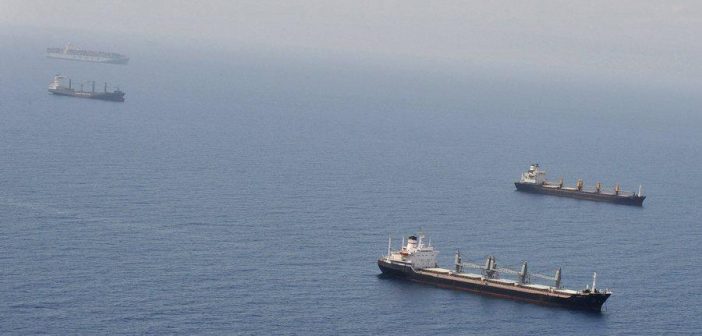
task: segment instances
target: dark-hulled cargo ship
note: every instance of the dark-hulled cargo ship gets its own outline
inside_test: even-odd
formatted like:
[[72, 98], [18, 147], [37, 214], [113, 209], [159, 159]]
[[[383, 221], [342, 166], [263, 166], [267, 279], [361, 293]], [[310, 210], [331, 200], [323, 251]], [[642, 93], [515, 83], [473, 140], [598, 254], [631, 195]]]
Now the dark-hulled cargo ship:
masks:
[[[527, 262], [523, 263], [520, 271], [498, 267], [493, 256], [488, 257], [484, 265], [480, 265], [463, 261], [459, 251], [456, 252], [454, 270], [438, 267], [436, 260], [438, 253], [431, 245], [424, 245], [424, 235], [415, 236], [410, 236], [400, 250], [391, 251], [391, 241], [388, 242], [388, 254], [380, 258], [377, 263], [383, 274], [421, 283], [447, 288], [471, 292], [483, 295], [511, 299], [526, 302], [574, 309], [600, 312], [605, 301], [611, 296], [611, 291], [596, 288], [596, 272], [593, 276], [592, 288], [588, 285], [585, 289], [577, 291], [561, 287], [561, 271], [559, 267], [554, 277], [533, 273], [527, 273]], [[539, 278], [555, 281], [554, 286], [544, 285], [531, 283], [531, 278]], [[471, 268], [480, 269], [480, 274], [465, 273], [463, 268]], [[517, 280], [503, 279], [503, 274], [513, 274]]]
[[610, 192], [602, 190], [601, 182], [597, 182], [594, 189], [585, 189], [583, 185], [583, 180], [577, 180], [575, 187], [564, 187], [562, 179], [556, 183], [546, 180], [545, 176], [546, 172], [540, 169], [539, 164], [532, 164], [527, 172], [523, 172], [520, 181], [514, 183], [518, 191], [567, 197], [595, 201], [614, 203], [628, 205], [641, 206], [646, 197], [642, 195], [641, 185], [637, 193], [621, 191], [619, 184], [615, 186], [614, 190]]
[[107, 90], [107, 83], [105, 83], [104, 90], [103, 92], [95, 92], [95, 81], [92, 82], [92, 91], [83, 91], [82, 84], [80, 90], [76, 90], [72, 88], [72, 84], [70, 78], [68, 87], [62, 85], [63, 76], [56, 75], [49, 85], [48, 90], [51, 93], [57, 95], [84, 98], [103, 100], [107, 101], [124, 102], [125, 100], [125, 93], [118, 89], [109, 93]]

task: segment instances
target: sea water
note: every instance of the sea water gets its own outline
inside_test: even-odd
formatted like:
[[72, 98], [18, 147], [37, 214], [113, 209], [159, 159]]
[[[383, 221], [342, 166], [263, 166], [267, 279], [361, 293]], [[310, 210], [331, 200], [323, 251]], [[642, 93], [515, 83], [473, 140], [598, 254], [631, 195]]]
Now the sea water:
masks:
[[[5, 33], [0, 54], [0, 332], [4, 334], [280, 334], [303, 335], [410, 333], [415, 334], [611, 335], [692, 334], [701, 330], [700, 214], [702, 174], [700, 97], [670, 88], [534, 74], [511, 75], [507, 69], [497, 73], [446, 68], [387, 66], [380, 62], [294, 57], [238, 51], [223, 52], [123, 41], [131, 64], [122, 66], [45, 59], [44, 48], [57, 43], [56, 36], [33, 35], [28, 37]], [[534, 272], [550, 274], [562, 266], [564, 286], [581, 290], [597, 271], [599, 287], [614, 291], [600, 315], [479, 296], [379, 277], [376, 259], [386, 251], [388, 235], [396, 242], [421, 228], [440, 252], [439, 263], [450, 268], [455, 250], [460, 248], [465, 259], [480, 263], [488, 255], [495, 255], [499, 266], [517, 266], [526, 259]], [[599, 181], [609, 188], [619, 182], [624, 190], [635, 191], [641, 183], [648, 197], [641, 208], [515, 192], [513, 182], [535, 161], [556, 181], [562, 175], [569, 186], [581, 177], [589, 187]], [[106, 81], [126, 92], [125, 104], [48, 95], [46, 85], [59, 72], [73, 79], [74, 87], [87, 80]]]

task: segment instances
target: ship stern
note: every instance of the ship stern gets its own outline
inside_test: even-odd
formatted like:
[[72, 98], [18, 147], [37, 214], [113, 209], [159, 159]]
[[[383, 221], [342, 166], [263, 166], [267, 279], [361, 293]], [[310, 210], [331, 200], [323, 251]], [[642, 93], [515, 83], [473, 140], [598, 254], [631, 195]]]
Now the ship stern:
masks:
[[411, 271], [411, 267], [405, 265], [401, 265], [393, 263], [388, 261], [384, 258], [380, 258], [382, 259], [378, 259], [377, 264], [382, 274], [387, 276], [404, 277], [408, 275]]

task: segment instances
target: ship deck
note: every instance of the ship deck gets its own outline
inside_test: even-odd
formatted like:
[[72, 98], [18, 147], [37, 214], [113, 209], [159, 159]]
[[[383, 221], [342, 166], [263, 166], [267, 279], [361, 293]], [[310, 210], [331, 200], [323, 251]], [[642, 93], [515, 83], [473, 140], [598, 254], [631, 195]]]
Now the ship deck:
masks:
[[539, 186], [546, 189], [570, 191], [575, 192], [587, 194], [592, 194], [612, 196], [625, 197], [630, 197], [637, 196], [636, 192], [625, 191], [621, 191], [618, 193], [602, 190], [598, 191], [594, 188], [587, 188], [577, 189], [577, 187], [565, 186], [561, 186], [560, 184], [547, 181], [541, 185], [533, 184]]
[[492, 286], [499, 287], [509, 290], [565, 298], [567, 298], [580, 292], [568, 289], [557, 289], [549, 286], [537, 284], [524, 284], [516, 282], [512, 280], [504, 279], [489, 279], [479, 274], [465, 273], [457, 273], [445, 268], [427, 268], [415, 272], [434, 277], [459, 281], [469, 283]]

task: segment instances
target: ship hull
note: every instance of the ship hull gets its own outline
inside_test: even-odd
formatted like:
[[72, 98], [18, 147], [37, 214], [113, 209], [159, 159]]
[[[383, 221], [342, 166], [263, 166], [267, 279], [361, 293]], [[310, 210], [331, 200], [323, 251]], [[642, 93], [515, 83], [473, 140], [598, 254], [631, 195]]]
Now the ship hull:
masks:
[[48, 53], [47, 56], [49, 58], [67, 60], [74, 61], [89, 62], [111, 64], [127, 65], [130, 59], [125, 57], [123, 58], [106, 57], [98, 56], [75, 55], [59, 53]]
[[65, 90], [57, 89], [55, 90], [49, 89], [49, 92], [55, 95], [72, 97], [92, 99], [98, 100], [118, 102], [125, 102], [124, 93], [104, 93], [82, 92], [78, 92], [71, 90]]
[[515, 185], [518, 191], [540, 194], [559, 196], [593, 201], [613, 203], [626, 205], [641, 206], [646, 197], [634, 195], [628, 196], [600, 193], [592, 191], [582, 191], [557, 188], [551, 188], [532, 183], [515, 182]]
[[542, 294], [534, 290], [528, 290], [521, 287], [495, 283], [483, 280], [469, 280], [457, 276], [445, 275], [439, 275], [428, 272], [413, 270], [410, 266], [392, 263], [379, 259], [378, 265], [383, 274], [419, 283], [433, 285], [438, 287], [471, 292], [482, 295], [544, 305], [561, 307], [570, 309], [600, 312], [604, 303], [610, 295], [609, 293], [595, 293], [564, 295], [553, 295], [544, 290]]

